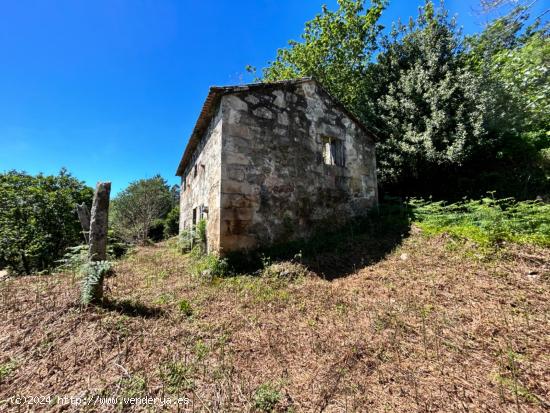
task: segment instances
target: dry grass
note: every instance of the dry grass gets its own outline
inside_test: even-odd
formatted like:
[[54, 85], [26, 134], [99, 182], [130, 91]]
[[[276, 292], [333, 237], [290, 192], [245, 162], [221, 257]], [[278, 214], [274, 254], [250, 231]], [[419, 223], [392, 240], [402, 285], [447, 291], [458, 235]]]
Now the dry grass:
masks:
[[[256, 277], [242, 276], [205, 282], [189, 275], [187, 260], [165, 245], [143, 248], [116, 265], [116, 277], [106, 280], [108, 302], [103, 308], [81, 309], [78, 305], [78, 286], [71, 274], [27, 277], [0, 281], [0, 400], [13, 396], [61, 395], [148, 396], [178, 395], [192, 399], [192, 411], [254, 411], [259, 408], [301, 412], [473, 412], [484, 411], [527, 412], [547, 410], [550, 397], [549, 276], [550, 250], [512, 246], [490, 259], [481, 259], [467, 247], [444, 237], [430, 238], [414, 233], [389, 256], [344, 278], [328, 281], [306, 272], [290, 281], [278, 276]], [[53, 405], [17, 407], [3, 401], [0, 410], [27, 411], [93, 411], [148, 410], [129, 406], [83, 407]], [[295, 271], [296, 267], [277, 264], [274, 272]], [[159, 406], [149, 407], [149, 411], [162, 411]]]

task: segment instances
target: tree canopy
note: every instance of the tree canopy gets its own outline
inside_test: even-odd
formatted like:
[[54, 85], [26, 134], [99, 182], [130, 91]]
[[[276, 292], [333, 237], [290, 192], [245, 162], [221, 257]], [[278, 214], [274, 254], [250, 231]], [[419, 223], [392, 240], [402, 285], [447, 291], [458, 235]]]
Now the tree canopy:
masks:
[[174, 191], [171, 192], [170, 188], [165, 179], [158, 175], [151, 178], [138, 180], [132, 183], [112, 200], [112, 225], [115, 232], [128, 242], [144, 243], [148, 238], [149, 232], [157, 220], [164, 219], [174, 204]]
[[91, 205], [93, 190], [72, 176], [63, 168], [57, 176], [46, 176], [41, 174], [32, 176], [23, 172], [11, 171], [0, 174], [0, 268], [6, 266], [12, 273], [23, 274], [52, 269], [56, 261], [61, 258], [67, 248], [83, 242], [83, 237], [75, 209], [77, 203]]
[[[544, 167], [549, 148], [548, 101], [549, 92], [548, 71], [548, 33], [538, 20], [528, 26], [528, 5], [514, 8], [510, 13], [493, 21], [479, 34], [465, 38], [441, 3], [437, 8], [432, 1], [426, 1], [417, 18], [405, 23], [395, 22], [390, 33], [384, 34], [379, 21], [387, 1], [373, 0], [368, 8], [363, 0], [339, 0], [336, 12], [323, 7], [322, 12], [306, 24], [300, 41], [289, 41], [289, 47], [278, 50], [276, 59], [263, 68], [263, 81], [269, 81], [311, 76], [319, 81], [377, 134], [378, 175], [382, 190], [408, 195], [462, 196], [479, 194], [494, 189], [502, 195], [513, 195], [524, 198], [548, 192], [550, 174]], [[511, 2], [503, 1], [485, 1], [484, 10], [492, 10]]]

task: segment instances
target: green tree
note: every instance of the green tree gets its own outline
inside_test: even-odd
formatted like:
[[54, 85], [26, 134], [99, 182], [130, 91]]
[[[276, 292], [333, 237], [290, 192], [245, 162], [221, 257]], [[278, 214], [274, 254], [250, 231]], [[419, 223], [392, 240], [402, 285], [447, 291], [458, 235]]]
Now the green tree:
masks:
[[276, 59], [263, 70], [263, 81], [283, 80], [304, 77], [314, 77], [334, 96], [359, 116], [367, 117], [372, 104], [368, 97], [371, 84], [369, 74], [370, 61], [377, 48], [377, 39], [383, 27], [378, 22], [387, 0], [373, 0], [370, 8], [365, 8], [365, 0], [338, 0], [339, 9], [333, 12], [323, 5], [322, 12], [312, 20], [307, 22], [300, 41], [289, 40], [289, 47], [278, 50]]
[[390, 34], [383, 37], [381, 50], [375, 68], [376, 99], [375, 114], [380, 139], [377, 146], [377, 155], [381, 183], [394, 185], [399, 188], [406, 187], [409, 193], [430, 178], [430, 189], [437, 191], [437, 185], [443, 185], [446, 178], [454, 173], [477, 151], [491, 143], [486, 130], [486, 114], [490, 107], [488, 95], [482, 92], [480, 77], [465, 65], [462, 58], [463, 44], [454, 19], [449, 19], [444, 7], [435, 8], [430, 0], [420, 10], [417, 20], [411, 19], [407, 25], [401, 23], [395, 24]]
[[[173, 198], [167, 183], [159, 174], [152, 178], [139, 180], [132, 183], [112, 200], [112, 225], [115, 232], [128, 242], [132, 242], [143, 243], [147, 240], [149, 232], [156, 222], [165, 218], [167, 214], [170, 210], [173, 202]], [[160, 233], [162, 236], [162, 229]]]
[[509, 189], [508, 194], [527, 198], [549, 191], [550, 131], [550, 84], [548, 80], [550, 63], [550, 44], [547, 27], [541, 26], [538, 19], [528, 26], [529, 17], [524, 8], [517, 7], [505, 16], [495, 19], [482, 32], [467, 39], [468, 49], [465, 58], [472, 69], [480, 74], [484, 80], [482, 87], [493, 99], [489, 130], [495, 141], [491, 161], [487, 162], [487, 156], [483, 157], [484, 170], [480, 176], [492, 174], [497, 185]]
[[57, 176], [47, 176], [40, 174], [34, 177], [23, 172], [11, 171], [0, 175], [0, 267], [7, 267], [12, 272], [18, 274], [29, 274], [34, 272], [52, 269], [68, 247], [75, 246], [83, 241], [81, 229], [75, 210], [76, 203], [84, 203], [91, 205], [93, 190], [69, 174], [63, 168]]

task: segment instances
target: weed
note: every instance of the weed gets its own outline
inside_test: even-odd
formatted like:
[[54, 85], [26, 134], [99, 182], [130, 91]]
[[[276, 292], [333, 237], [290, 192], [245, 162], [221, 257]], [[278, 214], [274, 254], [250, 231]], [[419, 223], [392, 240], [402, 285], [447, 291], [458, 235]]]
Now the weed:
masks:
[[272, 383], [267, 383], [261, 384], [254, 394], [254, 407], [260, 411], [265, 412], [273, 412], [277, 405], [281, 400], [282, 396], [278, 387]]
[[16, 369], [18, 365], [16, 361], [12, 359], [8, 362], [0, 364], [0, 383], [4, 381], [4, 379], [8, 376]]
[[160, 304], [161, 305], [166, 304], [174, 300], [174, 298], [173, 294], [167, 293], [161, 293], [155, 301], [156, 304]]
[[146, 388], [146, 380], [142, 377], [138, 375], [134, 375], [130, 377], [122, 379], [120, 383], [122, 389], [122, 398], [128, 398], [126, 399], [133, 398], [141, 397], [145, 394]]
[[198, 361], [199, 361], [203, 360], [206, 356], [208, 354], [209, 350], [208, 346], [201, 340], [198, 340], [195, 344], [194, 352]]
[[187, 317], [189, 317], [193, 315], [193, 310], [191, 305], [189, 301], [184, 299], [183, 299], [178, 302], [178, 307], [180, 312]]
[[186, 364], [179, 362], [171, 362], [162, 366], [160, 374], [162, 380], [167, 389], [168, 393], [175, 394], [183, 390], [192, 390], [195, 386], [193, 378], [193, 368]]
[[211, 281], [215, 277], [223, 277], [229, 275], [229, 265], [227, 259], [221, 258], [215, 254], [201, 254], [200, 251], [194, 250], [191, 255], [192, 261], [193, 259], [192, 271], [195, 276], [199, 276]]
[[103, 278], [112, 270], [112, 264], [108, 261], [91, 261], [84, 264], [81, 268], [82, 279], [81, 298], [82, 304], [87, 305], [101, 297], [102, 293]]

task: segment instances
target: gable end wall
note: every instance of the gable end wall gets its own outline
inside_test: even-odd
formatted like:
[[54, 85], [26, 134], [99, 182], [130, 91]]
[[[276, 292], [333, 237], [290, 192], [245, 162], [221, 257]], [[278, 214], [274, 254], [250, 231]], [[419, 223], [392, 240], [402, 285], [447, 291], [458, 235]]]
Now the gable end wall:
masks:
[[[376, 163], [373, 140], [325, 93], [312, 81], [278, 88], [254, 89], [224, 96], [222, 100], [223, 135], [221, 153], [220, 246], [222, 253], [240, 249], [252, 249], [261, 245], [283, 242], [311, 235], [316, 229], [336, 228], [354, 216], [363, 215], [377, 203]], [[328, 137], [342, 140], [345, 156], [345, 167], [324, 164], [323, 155], [323, 140]]]

